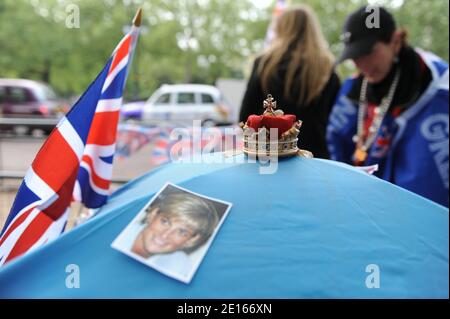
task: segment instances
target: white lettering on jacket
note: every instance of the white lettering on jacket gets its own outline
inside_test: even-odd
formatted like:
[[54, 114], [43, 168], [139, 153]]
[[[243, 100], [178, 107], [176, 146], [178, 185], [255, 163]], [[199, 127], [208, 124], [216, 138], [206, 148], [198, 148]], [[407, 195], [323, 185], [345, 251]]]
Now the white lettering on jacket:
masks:
[[430, 116], [421, 124], [420, 131], [424, 139], [428, 142], [428, 146], [431, 152], [438, 171], [443, 183], [448, 190], [449, 186], [449, 121], [448, 114], [438, 113]]

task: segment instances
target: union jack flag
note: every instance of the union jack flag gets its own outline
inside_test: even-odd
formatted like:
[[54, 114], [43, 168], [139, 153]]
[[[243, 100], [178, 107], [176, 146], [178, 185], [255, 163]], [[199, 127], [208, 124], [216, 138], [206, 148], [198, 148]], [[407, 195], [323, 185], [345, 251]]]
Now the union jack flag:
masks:
[[117, 125], [125, 80], [138, 34], [138, 27], [133, 27], [131, 31], [122, 39], [103, 69], [77, 102], [51, 133], [39, 151], [20, 186], [6, 223], [0, 235], [0, 266], [34, 248], [38, 247], [55, 238], [63, 231], [67, 221], [76, 181], [78, 185], [76, 193], [81, 194], [81, 200], [89, 207], [97, 207], [105, 203], [110, 183]]
[[122, 97], [128, 70], [136, 38], [132, 32], [123, 38], [114, 52], [111, 63], [92, 122], [91, 127], [84, 150], [81, 161], [78, 175], [73, 194], [76, 201], [81, 201], [87, 208], [97, 208], [103, 205], [106, 201], [109, 194], [109, 189], [111, 181], [113, 159], [116, 147], [116, 140], [119, 117], [119, 111], [122, 104]]

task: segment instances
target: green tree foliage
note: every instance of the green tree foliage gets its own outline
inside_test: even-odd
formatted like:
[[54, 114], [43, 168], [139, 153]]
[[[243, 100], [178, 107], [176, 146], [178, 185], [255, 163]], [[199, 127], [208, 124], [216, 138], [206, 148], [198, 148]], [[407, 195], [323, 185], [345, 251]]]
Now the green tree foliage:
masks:
[[[343, 0], [339, 1], [317, 0], [293, 0], [292, 4], [308, 4], [314, 9], [319, 19], [323, 31], [330, 45], [331, 50], [337, 58], [343, 50], [343, 46], [339, 39], [346, 16], [351, 12], [361, 6], [368, 4], [385, 6], [389, 11], [393, 13], [398, 25], [397, 27], [407, 30], [409, 42], [412, 46], [421, 48], [434, 53], [449, 62], [449, 1], [443, 0], [374, 0], [368, 2], [364, 0]], [[346, 77], [355, 71], [353, 64], [348, 61], [338, 67], [338, 73], [342, 78]]]
[[421, 0], [406, 0], [402, 6], [394, 11], [398, 22], [399, 26], [407, 30], [409, 35], [409, 41], [413, 46], [417, 46], [423, 49], [432, 51], [449, 62], [449, 1], [443, 0], [419, 1]]
[[[254, 6], [256, 1], [245, 0], [64, 0], [0, 0], [0, 77], [19, 77], [36, 79], [48, 82], [64, 95], [80, 95], [99, 71], [124, 33], [125, 26], [129, 25], [136, 9], [140, 6], [144, 9], [143, 27], [127, 85], [127, 93], [130, 98], [147, 98], [161, 83], [174, 83], [191, 82], [212, 84], [220, 77], [245, 78], [253, 58], [261, 51], [272, 10], [272, 6], [265, 9]], [[409, 30], [411, 44], [432, 51], [448, 61], [448, 1], [438, 0], [409, 0], [383, 1], [370, 1], [385, 5], [391, 9], [401, 26]], [[348, 13], [366, 2], [362, 0], [295, 0], [291, 3], [308, 3], [316, 12], [333, 53], [338, 56], [343, 48], [339, 40], [343, 22]], [[76, 4], [80, 11], [80, 28], [66, 28], [67, 6]], [[352, 72], [352, 63], [347, 63], [339, 68], [339, 73], [344, 76]]]

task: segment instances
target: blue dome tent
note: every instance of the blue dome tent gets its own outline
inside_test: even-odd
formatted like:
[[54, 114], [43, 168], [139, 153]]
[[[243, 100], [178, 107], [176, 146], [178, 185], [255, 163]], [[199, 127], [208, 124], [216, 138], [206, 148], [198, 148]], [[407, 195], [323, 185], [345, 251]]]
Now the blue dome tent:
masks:
[[[448, 298], [449, 284], [448, 252], [449, 248], [448, 209], [375, 177], [366, 174], [347, 165], [325, 160], [297, 157], [279, 160], [275, 174], [259, 174], [260, 163], [250, 163], [243, 155], [224, 159], [218, 153], [214, 158], [222, 162], [209, 164], [183, 163], [167, 164], [125, 185], [113, 194], [95, 217], [44, 246], [14, 260], [0, 270], [0, 297], [5, 298]], [[164, 275], [111, 248], [111, 243], [125, 227], [167, 181], [198, 193], [233, 203], [233, 207], [214, 240], [191, 283], [187, 285]], [[66, 288], [66, 266], [76, 264], [80, 270], [80, 288]], [[370, 288], [366, 284], [374, 264], [379, 272], [379, 288]]]

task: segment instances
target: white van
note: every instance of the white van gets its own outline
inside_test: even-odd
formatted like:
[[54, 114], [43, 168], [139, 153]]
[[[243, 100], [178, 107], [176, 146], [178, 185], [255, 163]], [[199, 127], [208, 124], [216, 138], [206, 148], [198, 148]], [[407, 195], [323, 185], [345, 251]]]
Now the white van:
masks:
[[192, 125], [193, 120], [200, 120], [203, 126], [212, 126], [224, 124], [230, 124], [230, 120], [229, 116], [230, 108], [224, 100], [221, 93], [216, 87], [208, 85], [192, 84], [178, 84], [174, 85], [163, 85], [156, 91], [152, 95], [145, 104], [142, 114], [142, 120], [147, 123], [154, 124], [160, 124], [166, 122], [170, 122], [171, 124]]

